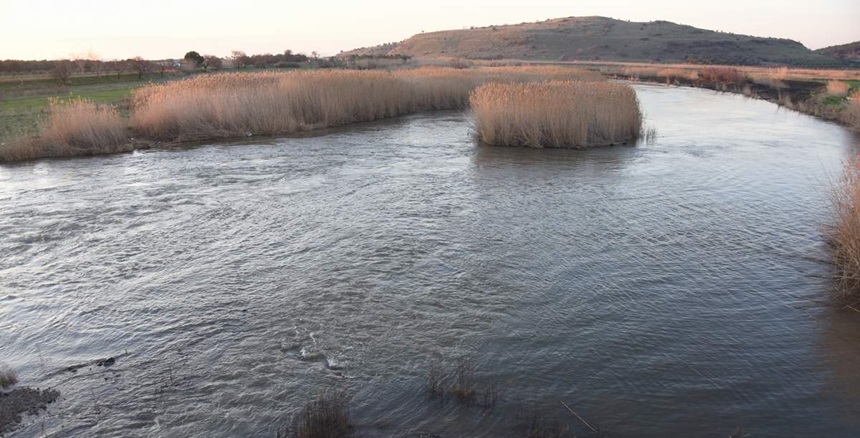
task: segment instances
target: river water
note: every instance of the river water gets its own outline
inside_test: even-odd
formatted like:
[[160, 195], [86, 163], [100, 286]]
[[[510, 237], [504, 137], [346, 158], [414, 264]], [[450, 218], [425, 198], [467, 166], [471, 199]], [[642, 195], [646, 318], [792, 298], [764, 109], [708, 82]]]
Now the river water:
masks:
[[[727, 436], [740, 425], [755, 436], [856, 436], [860, 421], [860, 315], [830, 304], [832, 285], [820, 226], [827, 222], [826, 185], [860, 141], [845, 129], [759, 101], [702, 90], [636, 85], [647, 123], [659, 133], [653, 142], [586, 151], [497, 148], [474, 144], [468, 114], [452, 112], [428, 114], [328, 131], [297, 138], [269, 139], [103, 157], [44, 161], [0, 168], [0, 360], [18, 371], [23, 385], [58, 388], [63, 395], [44, 415], [28, 418], [12, 437], [60, 436], [271, 437], [282, 423], [323, 390], [344, 390], [351, 398], [352, 422], [362, 436], [524, 436], [531, 415], [554, 417], [580, 435], [589, 431], [559, 401], [614, 437]], [[435, 400], [425, 393], [425, 379], [433, 362], [448, 366], [468, 356], [479, 385], [496, 385], [499, 398], [491, 408]], [[101, 368], [93, 360], [115, 357], [115, 365]]]

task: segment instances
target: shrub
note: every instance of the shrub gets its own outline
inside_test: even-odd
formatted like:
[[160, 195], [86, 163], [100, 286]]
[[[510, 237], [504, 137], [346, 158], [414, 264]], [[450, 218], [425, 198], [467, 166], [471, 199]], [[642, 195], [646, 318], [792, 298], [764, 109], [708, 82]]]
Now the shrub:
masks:
[[642, 117], [635, 92], [631, 87], [622, 84], [573, 81], [552, 81], [540, 83], [511, 84], [493, 83], [482, 86], [472, 93], [470, 100], [474, 116], [477, 135], [482, 142], [493, 145], [540, 147], [562, 147], [583, 148], [591, 146], [616, 144], [634, 140], [640, 135]]
[[60, 60], [55, 62], [54, 67], [51, 69], [50, 74], [52, 78], [60, 82], [61, 84], [66, 85], [68, 81], [72, 74], [74, 67], [73, 63], [69, 60], [65, 59], [66, 60]]

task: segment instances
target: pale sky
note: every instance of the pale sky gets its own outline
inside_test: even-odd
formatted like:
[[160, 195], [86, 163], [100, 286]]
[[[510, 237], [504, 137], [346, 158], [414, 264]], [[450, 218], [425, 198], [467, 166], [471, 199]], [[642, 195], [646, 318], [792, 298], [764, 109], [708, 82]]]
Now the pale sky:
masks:
[[402, 1], [380, 0], [353, 1], [217, 0], [0, 0], [0, 59], [57, 59], [85, 53], [95, 53], [103, 59], [124, 59], [140, 55], [147, 59], [180, 58], [189, 50], [226, 57], [233, 49], [249, 53], [280, 53], [287, 49], [308, 54], [313, 51], [328, 55], [355, 48], [403, 40], [416, 33], [499, 24], [512, 24], [564, 17], [597, 15], [632, 21], [665, 20], [707, 29], [766, 37], [794, 39], [813, 49], [860, 40], [860, 0], [781, 1], [773, 0], [664, 1], [660, 0], [518, 0], [470, 1], [458, 0]]

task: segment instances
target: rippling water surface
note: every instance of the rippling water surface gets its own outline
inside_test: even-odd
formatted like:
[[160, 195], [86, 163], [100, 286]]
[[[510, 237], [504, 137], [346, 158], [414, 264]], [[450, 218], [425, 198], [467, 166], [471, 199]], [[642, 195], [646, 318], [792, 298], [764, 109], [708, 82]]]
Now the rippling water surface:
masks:
[[[273, 436], [278, 425], [323, 389], [342, 388], [352, 396], [353, 423], [364, 436], [396, 436], [424, 430], [446, 437], [516, 435], [526, 424], [528, 411], [558, 417], [579, 433], [587, 432], [558, 402], [563, 399], [578, 413], [617, 437], [729, 435], [739, 424], [756, 436], [853, 436], [860, 426], [860, 323], [857, 316], [826, 303], [832, 286], [820, 226], [828, 220], [824, 186], [846, 156], [858, 150], [858, 139], [841, 128], [758, 101], [700, 90], [636, 86], [649, 124], [659, 131], [654, 143], [586, 151], [507, 149], [475, 145], [467, 113], [436, 113], [331, 131], [312, 136], [0, 167], [0, 360], [17, 369], [25, 385], [58, 387], [63, 397], [42, 417], [30, 418], [12, 436]], [[431, 362], [454, 363], [462, 355], [473, 359], [478, 382], [498, 384], [502, 395], [492, 410], [440, 402], [427, 397], [423, 384]], [[92, 360], [115, 356], [113, 367], [94, 367]], [[89, 364], [71, 373], [66, 367]]]

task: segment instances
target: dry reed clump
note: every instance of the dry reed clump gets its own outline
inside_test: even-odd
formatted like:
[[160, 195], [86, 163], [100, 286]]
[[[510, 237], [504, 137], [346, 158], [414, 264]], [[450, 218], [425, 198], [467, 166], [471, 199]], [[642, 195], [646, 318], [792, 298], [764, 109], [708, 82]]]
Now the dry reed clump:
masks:
[[453, 370], [446, 372], [440, 363], [436, 362], [431, 363], [426, 382], [426, 389], [429, 395], [436, 397], [444, 401], [452, 398], [463, 405], [475, 405], [489, 408], [495, 405], [499, 397], [498, 387], [493, 383], [486, 384], [478, 382], [475, 375], [476, 369], [474, 362], [468, 358], [459, 358], [456, 366]]
[[99, 105], [91, 101], [79, 99], [68, 102], [52, 101], [50, 105], [50, 123], [40, 136], [43, 141], [51, 145], [64, 145], [74, 149], [86, 149], [97, 150], [112, 147], [126, 140], [125, 127], [123, 120], [114, 107], [107, 105]]
[[564, 147], [579, 148], [628, 142], [637, 139], [641, 131], [642, 117], [635, 91], [630, 87], [624, 84], [575, 81], [547, 81], [549, 82], [514, 84], [494, 83], [483, 85], [473, 92], [470, 99], [478, 138], [485, 143], [493, 145], [540, 147]]
[[697, 71], [693, 70], [684, 69], [678, 68], [667, 68], [657, 72], [657, 77], [664, 79], [669, 83], [676, 82], [680, 80], [691, 81], [695, 81], [699, 79], [699, 75]]
[[839, 270], [839, 279], [841, 295], [850, 300], [860, 300], [860, 155], [846, 162], [841, 181], [832, 185], [831, 200], [835, 216], [833, 224], [827, 228], [831, 245], [833, 262]]
[[430, 110], [461, 109], [468, 105], [469, 92], [479, 85], [491, 80], [522, 81], [548, 78], [595, 78], [594, 74], [576, 69], [557, 67], [455, 69], [451, 68], [430, 67], [411, 70], [383, 71], [358, 71], [350, 70], [234, 73], [200, 76], [180, 81], [146, 87], [135, 92], [132, 125], [143, 137], [164, 140], [193, 140], [242, 136], [283, 134], [381, 119]]
[[321, 393], [316, 399], [307, 404], [296, 419], [289, 425], [278, 430], [276, 437], [281, 438], [341, 438], [350, 436], [352, 430], [348, 397], [343, 393], [334, 391]]
[[848, 83], [836, 80], [832, 80], [827, 83], [826, 87], [826, 91], [829, 96], [845, 97], [849, 94], [850, 86]]
[[20, 138], [0, 147], [0, 161], [17, 161], [35, 158], [105, 154], [127, 150], [125, 123], [114, 107], [79, 99], [66, 102], [55, 100], [50, 101], [49, 120], [36, 138]]
[[18, 381], [18, 377], [16, 372], [4, 364], [0, 364], [0, 388], [4, 389], [11, 386], [16, 384]]
[[746, 75], [737, 68], [729, 67], [706, 67], [699, 72], [699, 77], [702, 81], [707, 83], [728, 84], [738, 84], [743, 83], [746, 79]]

